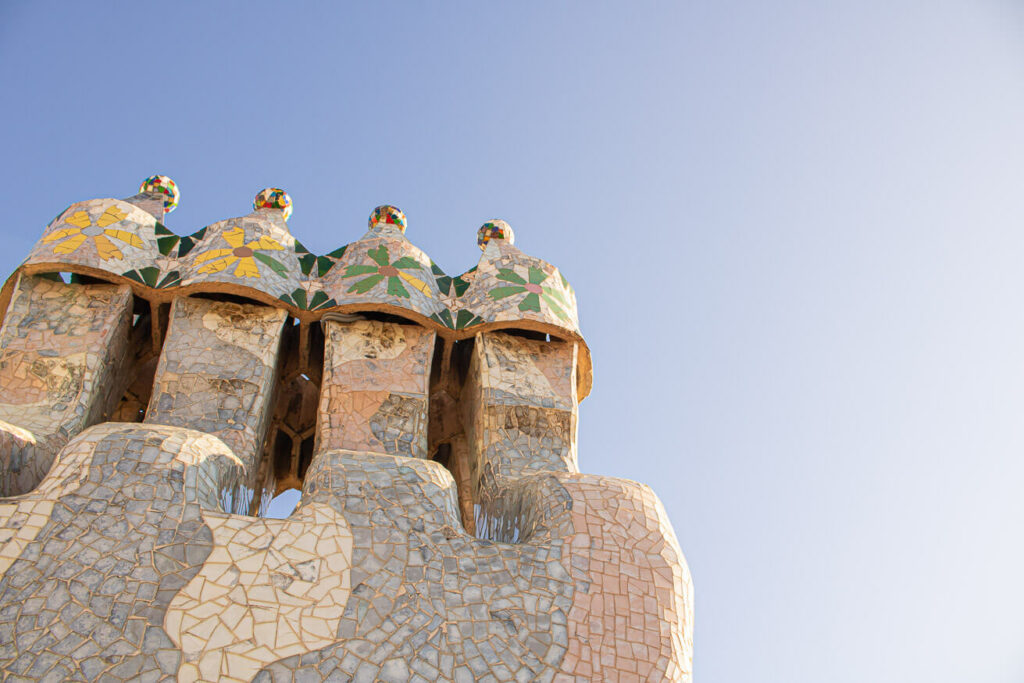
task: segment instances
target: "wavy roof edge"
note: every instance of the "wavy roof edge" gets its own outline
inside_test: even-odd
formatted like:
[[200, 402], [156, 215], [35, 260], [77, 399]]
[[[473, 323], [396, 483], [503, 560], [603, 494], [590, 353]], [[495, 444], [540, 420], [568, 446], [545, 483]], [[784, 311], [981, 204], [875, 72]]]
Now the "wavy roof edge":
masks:
[[575, 294], [557, 267], [514, 248], [512, 228], [502, 221], [489, 221], [480, 228], [477, 241], [483, 251], [479, 264], [458, 276], [450, 276], [405, 237], [406, 216], [393, 206], [380, 206], [370, 215], [370, 230], [361, 238], [322, 255], [312, 253], [289, 233], [286, 222], [292, 203], [285, 192], [272, 187], [258, 193], [252, 214], [218, 221], [188, 235], [179, 235], [162, 224], [163, 215], [177, 205], [177, 189], [168, 178], [155, 176], [144, 182], [141, 193], [126, 199], [94, 199], [72, 203], [49, 224], [29, 254], [0, 290], [0, 311], [5, 311], [17, 275], [68, 272], [130, 287], [135, 295], [153, 303], [165, 303], [177, 296], [200, 294], [232, 295], [283, 309], [302, 323], [314, 323], [329, 313], [377, 312], [398, 316], [431, 329], [450, 341], [470, 338], [483, 331], [529, 330], [576, 342], [581, 346], [576, 388], [580, 400], [589, 394], [592, 384], [591, 353], [579, 330]]

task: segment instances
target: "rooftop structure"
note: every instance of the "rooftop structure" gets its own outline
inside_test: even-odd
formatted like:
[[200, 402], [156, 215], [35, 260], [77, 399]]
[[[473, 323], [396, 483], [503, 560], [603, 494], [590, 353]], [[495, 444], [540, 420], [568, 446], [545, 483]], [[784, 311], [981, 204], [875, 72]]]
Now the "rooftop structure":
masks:
[[[25, 679], [441, 681], [690, 681], [693, 584], [663, 507], [649, 488], [634, 482], [579, 473], [576, 444], [578, 404], [591, 390], [591, 357], [579, 329], [574, 290], [557, 268], [518, 249], [508, 223], [492, 219], [477, 230], [481, 261], [466, 273], [450, 277], [407, 237], [408, 220], [396, 206], [377, 206], [362, 238], [323, 255], [312, 254], [287, 230], [293, 202], [285, 191], [269, 187], [256, 195], [252, 212], [180, 236], [163, 224], [180, 199], [177, 185], [166, 176], [152, 176], [134, 197], [80, 201], [59, 214], [0, 293], [0, 571], [0, 668]], [[291, 487], [302, 490], [299, 505], [286, 520], [265, 517], [270, 499]]]

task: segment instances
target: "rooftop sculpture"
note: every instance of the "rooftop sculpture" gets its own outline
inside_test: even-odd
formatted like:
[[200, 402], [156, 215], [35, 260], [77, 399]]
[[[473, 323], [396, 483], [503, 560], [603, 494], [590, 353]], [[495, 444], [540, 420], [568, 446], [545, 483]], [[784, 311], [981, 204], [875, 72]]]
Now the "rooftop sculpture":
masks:
[[[576, 449], [577, 405], [591, 389], [590, 354], [579, 330], [575, 293], [558, 269], [519, 250], [509, 224], [495, 219], [479, 228], [480, 262], [468, 272], [450, 277], [406, 237], [407, 217], [392, 205], [375, 208], [364, 236], [323, 256], [310, 253], [288, 230], [292, 199], [279, 188], [261, 190], [251, 212], [181, 237], [162, 223], [180, 200], [176, 184], [165, 176], [152, 176], [132, 198], [80, 201], [58, 215], [0, 293], [0, 581], [0, 669], [25, 679], [441, 681], [690, 681], [692, 647], [692, 582], [664, 509], [648, 487], [629, 481], [579, 473]], [[289, 488], [302, 489], [300, 504], [287, 520], [263, 517], [271, 497]]]

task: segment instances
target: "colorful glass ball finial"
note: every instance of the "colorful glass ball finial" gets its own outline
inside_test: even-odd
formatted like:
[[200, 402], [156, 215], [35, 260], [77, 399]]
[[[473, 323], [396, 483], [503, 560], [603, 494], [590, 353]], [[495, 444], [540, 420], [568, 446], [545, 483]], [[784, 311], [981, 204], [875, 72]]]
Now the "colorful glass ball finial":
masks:
[[510, 225], [505, 221], [498, 219], [494, 219], [483, 224], [478, 230], [477, 243], [481, 250], [485, 250], [488, 243], [493, 239], [505, 240], [510, 244], [514, 244], [514, 233]]
[[139, 191], [141, 193], [156, 194], [163, 195], [163, 202], [165, 213], [169, 213], [177, 207], [180, 197], [180, 193], [175, 182], [167, 176], [163, 175], [152, 175], [144, 180], [141, 185]]
[[258, 193], [254, 199], [253, 205], [254, 210], [269, 209], [277, 209], [282, 211], [284, 219], [287, 221], [292, 214], [293, 208], [292, 198], [283, 190], [279, 188], [265, 188]]
[[395, 225], [403, 234], [406, 230], [407, 220], [405, 215], [399, 208], [389, 205], [382, 205], [375, 208], [371, 214], [368, 222], [370, 230], [380, 225]]

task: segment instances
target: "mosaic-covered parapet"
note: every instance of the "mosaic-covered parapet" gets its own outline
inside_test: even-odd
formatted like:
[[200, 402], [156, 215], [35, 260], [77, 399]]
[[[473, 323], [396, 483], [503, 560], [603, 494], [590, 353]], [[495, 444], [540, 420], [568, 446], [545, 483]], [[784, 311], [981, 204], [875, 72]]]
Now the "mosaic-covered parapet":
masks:
[[427, 430], [429, 397], [428, 376], [435, 345], [435, 334], [419, 326], [367, 320], [345, 321], [324, 319], [325, 349], [315, 450], [345, 449], [421, 458], [429, 458]]
[[[477, 534], [503, 542], [531, 542], [553, 528], [566, 529], [555, 536], [565, 544], [564, 566], [584, 589], [574, 591], [568, 615], [568, 651], [560, 662], [561, 673], [576, 677], [555, 680], [690, 680], [692, 667], [693, 589], [689, 571], [664, 508], [650, 488], [632, 481], [580, 473], [576, 461], [576, 406], [572, 367], [576, 360], [572, 344], [543, 342], [497, 332], [477, 336], [463, 399], [478, 511]], [[538, 491], [537, 484], [552, 479], [546, 491]], [[551, 497], [551, 487], [561, 489], [559, 497]]]
[[64, 271], [97, 277], [109, 281], [158, 287], [167, 285], [167, 273], [175, 269], [174, 251], [179, 239], [149, 210], [162, 214], [157, 208], [163, 202], [152, 195], [140, 194], [126, 200], [112, 199], [94, 199], [73, 204], [50, 223], [24, 263], [23, 270], [29, 273]]
[[[513, 246], [512, 228], [502, 220], [490, 220], [479, 229], [476, 241], [484, 251], [479, 264], [460, 276], [452, 277], [405, 237], [406, 217], [396, 206], [380, 206], [371, 214], [370, 229], [361, 239], [322, 255], [312, 253], [291, 235], [286, 222], [292, 207], [291, 197], [279, 188], [268, 188], [257, 194], [252, 214], [212, 224], [184, 237], [173, 233], [160, 220], [178, 204], [179, 192], [173, 181], [165, 176], [153, 176], [145, 180], [139, 193], [124, 200], [98, 199], [74, 204], [49, 226], [21, 269], [28, 273], [67, 272], [131, 286], [135, 295], [154, 303], [168, 303], [179, 294], [231, 294], [283, 309], [306, 325], [314, 323], [326, 312], [392, 314], [420, 324], [447, 340], [466, 339], [481, 331], [500, 329], [529, 329], [580, 342], [579, 399], [587, 395], [591, 386], [590, 354], [579, 331], [574, 291], [553, 265], [529, 256]], [[14, 284], [11, 278], [0, 293], [0, 310], [5, 310]]]
[[[577, 383], [577, 396], [581, 399], [589, 394], [592, 384], [592, 370], [590, 354], [580, 332], [575, 293], [568, 281], [554, 265], [526, 254], [513, 244], [514, 235], [510, 226], [504, 221], [494, 220], [484, 224], [478, 233], [478, 244], [483, 251], [478, 265], [452, 282], [452, 297], [449, 306], [453, 312], [453, 326], [475, 332], [509, 329], [530, 329], [579, 342], [580, 348]], [[458, 293], [456, 284], [464, 291]]]
[[[328, 504], [345, 519], [353, 537], [349, 596], [337, 627], [338, 641], [317, 650], [280, 659], [265, 668], [254, 681], [339, 680], [370, 681], [690, 681], [692, 599], [686, 566], [660, 503], [650, 489], [628, 481], [579, 474], [575, 460], [575, 343], [536, 340], [499, 333], [477, 335], [462, 396], [472, 457], [479, 461], [475, 500], [487, 510], [474, 538], [460, 528], [455, 481], [440, 463], [358, 450], [318, 450], [306, 475], [302, 503]], [[367, 369], [385, 386], [406, 374], [372, 364]]]
[[524, 253], [509, 240], [494, 236], [486, 241], [480, 261], [474, 271], [461, 277], [470, 282], [464, 293], [456, 299], [459, 307], [472, 313], [480, 323], [515, 323], [519, 326], [532, 327], [545, 331], [553, 329], [563, 330], [573, 336], [580, 335], [575, 294], [568, 282], [555, 266]]
[[191, 428], [216, 436], [229, 446], [245, 467], [247, 482], [252, 482], [267, 430], [270, 400], [274, 389], [280, 341], [286, 318], [284, 311], [264, 306], [179, 297], [171, 305], [168, 332], [155, 373], [151, 397], [144, 421], [150, 423]]
[[431, 270], [432, 260], [405, 237], [405, 217], [397, 208], [388, 206], [377, 207], [371, 216], [369, 231], [359, 240], [347, 246], [343, 254], [321, 280], [324, 292], [334, 304], [323, 307], [347, 312], [358, 311], [378, 311], [396, 314], [435, 327], [431, 320], [447, 311]]
[[24, 274], [17, 277], [9, 310], [0, 331], [0, 463], [0, 497], [22, 494], [36, 486], [48, 471], [58, 450], [73, 436], [90, 425], [109, 418], [123, 391], [131, 370], [129, 366], [131, 295], [127, 287], [110, 285], [82, 287]]
[[[372, 301], [325, 300], [324, 283], [348, 248], [320, 257], [293, 243], [301, 280], [289, 296], [261, 291], [262, 277], [237, 285], [210, 279], [201, 290], [131, 279], [136, 293], [160, 305], [144, 307], [126, 288], [79, 278], [68, 285], [38, 276], [17, 287], [0, 335], [0, 380], [19, 426], [36, 416], [63, 436], [28, 454], [43, 481], [0, 501], [0, 666], [7, 680], [469, 681], [691, 680], [693, 585], [667, 515], [650, 488], [628, 481], [579, 473], [576, 442], [583, 347], [575, 326], [554, 320], [538, 270], [553, 278], [551, 266], [512, 252], [510, 228], [493, 220], [480, 235], [486, 255], [479, 268], [453, 279], [423, 257], [446, 311], [459, 313], [471, 288], [479, 286], [494, 306], [461, 325]], [[280, 471], [303, 494], [298, 508], [284, 521], [254, 517], [258, 492], [278, 489]], [[172, 259], [216, 249], [205, 230], [176, 241]], [[405, 217], [392, 207], [381, 207], [374, 224], [399, 244]], [[270, 190], [255, 215], [285, 218], [283, 192]], [[189, 292], [236, 293], [272, 305], [188, 296]], [[385, 298], [393, 273], [354, 272], [348, 288], [374, 274]], [[144, 420], [88, 425], [111, 417], [100, 407], [121, 394], [115, 420]]]
[[215, 539], [200, 512], [202, 508], [220, 510], [223, 482], [236, 480], [239, 463], [227, 447], [213, 436], [177, 427], [106, 422], [87, 429], [64, 447], [44, 481], [29, 494], [0, 502], [0, 571], [0, 627], [0, 666], [6, 680], [166, 680], [177, 675], [186, 662], [171, 624], [164, 624], [169, 604], [199, 571], [214, 548]]
[[179, 247], [178, 266], [180, 273], [180, 287], [187, 293], [202, 291], [231, 293], [262, 301], [270, 305], [281, 306], [280, 299], [301, 288], [304, 279], [295, 240], [287, 228], [284, 210], [275, 208], [259, 208], [249, 215], [217, 222], [205, 228]]

